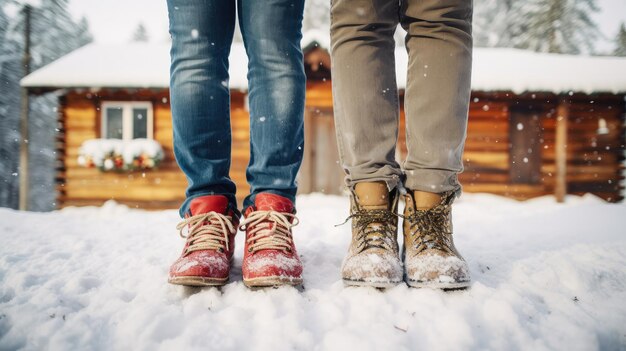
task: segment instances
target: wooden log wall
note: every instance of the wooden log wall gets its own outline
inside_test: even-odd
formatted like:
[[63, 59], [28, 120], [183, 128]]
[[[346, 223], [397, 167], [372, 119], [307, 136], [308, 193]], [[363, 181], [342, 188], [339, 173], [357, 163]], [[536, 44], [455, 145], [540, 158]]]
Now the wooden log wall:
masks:
[[[623, 201], [623, 195], [625, 136], [624, 122], [625, 112], [624, 95], [602, 94], [574, 94], [561, 97], [551, 94], [525, 94], [520, 96], [509, 92], [497, 92], [493, 93], [473, 92], [470, 105], [468, 131], [463, 159], [465, 170], [459, 177], [465, 192], [486, 192], [522, 200], [544, 195], [555, 194], [557, 187], [556, 128], [560, 101], [568, 103], [568, 121], [566, 131], [566, 193], [580, 195], [591, 193], [611, 202]], [[537, 162], [536, 181], [518, 181], [516, 170], [526, 171], [526, 165], [519, 167], [519, 162]], [[402, 126], [399, 143], [403, 157], [407, 154]], [[535, 146], [529, 148], [529, 138], [538, 138]], [[528, 132], [522, 139], [516, 136]], [[515, 160], [514, 155], [526, 155]], [[405, 119], [402, 111], [400, 119]]]
[[333, 116], [331, 86], [330, 81], [308, 82], [305, 112], [305, 134], [304, 155], [298, 181], [299, 186], [298, 191], [304, 194], [314, 192], [319, 192], [327, 194], [339, 194], [343, 192], [344, 186], [344, 175], [340, 164], [336, 140]]
[[[149, 90], [130, 91], [126, 90], [103, 90], [96, 93], [92, 92], [74, 91], [67, 94], [61, 100], [62, 113], [59, 119], [59, 137], [57, 141], [57, 148], [59, 159], [57, 170], [58, 207], [75, 206], [100, 205], [110, 199], [138, 208], [151, 209], [177, 208], [184, 199], [187, 182], [185, 176], [176, 164], [173, 152], [172, 124], [168, 90], [153, 91]], [[154, 130], [154, 139], [162, 145], [165, 155], [164, 161], [156, 170], [117, 173], [113, 172], [102, 172], [95, 168], [84, 168], [77, 163], [80, 147], [84, 141], [100, 137], [100, 104], [104, 101], [151, 101], [153, 106]], [[245, 178], [245, 169], [249, 159], [249, 124], [248, 115], [244, 108], [244, 93], [234, 93], [232, 97], [233, 161], [231, 176], [239, 186], [237, 196], [241, 200], [249, 190]]]
[[[592, 193], [612, 202], [623, 200], [621, 183], [623, 179], [625, 133], [624, 126], [624, 96], [605, 96], [599, 95], [593, 96], [575, 95], [570, 100], [567, 134], [567, 193], [574, 194]], [[550, 124], [556, 123], [554, 118], [548, 118], [545, 123]]]
[[[465, 172], [459, 176], [465, 192], [484, 192], [522, 199], [555, 193], [557, 185], [556, 150], [556, 129], [560, 100], [568, 103], [566, 143], [566, 192], [572, 194], [593, 193], [609, 201], [622, 201], [624, 152], [624, 97], [619, 95], [596, 95], [574, 94], [565, 98], [549, 94], [528, 94], [520, 96], [508, 92], [488, 93], [474, 92], [471, 99], [467, 137], [464, 156]], [[56, 149], [59, 158], [57, 179], [58, 207], [92, 205], [99, 205], [110, 199], [135, 207], [149, 209], [177, 208], [184, 198], [186, 179], [176, 164], [173, 153], [171, 112], [169, 107], [168, 90], [104, 90], [96, 92], [74, 91], [64, 94], [60, 101], [59, 132]], [[164, 148], [165, 160], [157, 170], [142, 172], [112, 173], [80, 167], [77, 161], [80, 146], [86, 140], [100, 137], [100, 104], [104, 101], [121, 101], [125, 100], [152, 101], [154, 116], [154, 137]], [[318, 192], [337, 194], [342, 192], [343, 178], [334, 141], [334, 130], [330, 81], [316, 81], [307, 84], [305, 155], [299, 179], [301, 193]], [[250, 189], [244, 176], [249, 159], [249, 120], [243, 93], [233, 92], [231, 118], [233, 141], [231, 177], [238, 185], [237, 197], [241, 201]], [[402, 159], [406, 156], [404, 112], [402, 108], [397, 158]]]

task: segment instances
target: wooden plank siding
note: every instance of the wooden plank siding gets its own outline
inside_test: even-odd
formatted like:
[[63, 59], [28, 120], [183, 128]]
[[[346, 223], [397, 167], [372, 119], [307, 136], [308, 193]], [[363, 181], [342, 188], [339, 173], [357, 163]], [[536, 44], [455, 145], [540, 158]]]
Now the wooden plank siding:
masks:
[[[73, 90], [61, 95], [58, 121], [57, 156], [58, 207], [99, 205], [110, 199], [135, 207], [149, 209], [176, 208], [183, 200], [187, 181], [174, 160], [171, 115], [168, 89], [108, 90], [97, 91]], [[459, 176], [465, 192], [486, 192], [521, 199], [556, 193], [556, 153], [555, 149], [558, 101], [560, 97], [549, 93], [516, 95], [510, 92], [473, 92], [470, 106], [468, 131], [463, 158], [466, 170]], [[624, 96], [607, 94], [588, 95], [574, 94], [565, 96], [569, 106], [566, 153], [567, 166], [566, 180], [568, 194], [593, 193], [609, 201], [621, 201], [624, 153]], [[152, 101], [154, 116], [154, 138], [164, 147], [165, 159], [158, 169], [144, 172], [112, 173], [80, 167], [77, 162], [80, 146], [86, 140], [100, 137], [100, 106], [103, 101], [128, 101]], [[301, 194], [317, 191], [333, 194], [342, 192], [343, 177], [336, 147], [330, 80], [308, 81], [305, 120], [305, 156], [299, 178]], [[238, 186], [237, 198], [241, 201], [249, 191], [245, 173], [249, 158], [249, 115], [245, 108], [245, 93], [233, 90], [231, 100], [231, 120], [233, 144], [231, 176]], [[398, 159], [403, 160], [406, 154], [404, 111], [402, 107], [400, 115]]]
[[[458, 175], [465, 192], [487, 192], [521, 200], [556, 193], [556, 122], [559, 97], [553, 94], [525, 94], [521, 96], [508, 92], [473, 92], [469, 110], [469, 121], [464, 156], [464, 172]], [[623, 179], [625, 141], [624, 116], [624, 95], [600, 94], [593, 95], [575, 94], [566, 98], [569, 104], [570, 120], [567, 126], [566, 167], [567, 193], [578, 195], [592, 193], [614, 203], [623, 200], [623, 186], [619, 184]], [[530, 163], [536, 155], [538, 173], [526, 182], [511, 178], [516, 161], [513, 156], [526, 155]], [[406, 155], [403, 130], [401, 129], [399, 144], [402, 148], [402, 158]], [[598, 130], [601, 118], [607, 126], [606, 134], [599, 134]], [[530, 129], [536, 131], [516, 140], [516, 134]], [[520, 108], [526, 111], [527, 122], [523, 122], [524, 115], [512, 116]], [[530, 148], [528, 138], [533, 135], [535, 139]], [[517, 123], [522, 123], [522, 129], [518, 130]]]
[[[152, 209], [177, 208], [184, 199], [187, 180], [176, 164], [173, 149], [172, 123], [167, 90], [103, 90], [95, 92], [72, 91], [62, 98], [62, 111], [59, 121], [61, 135], [58, 141], [59, 166], [57, 172], [58, 205], [62, 207], [71, 206], [100, 205], [110, 199], [138, 208]], [[113, 172], [102, 172], [98, 169], [81, 167], [78, 163], [79, 148], [84, 141], [100, 137], [100, 106], [103, 101], [132, 101], [152, 101], [154, 124], [154, 139], [162, 145], [165, 155], [164, 161], [156, 170], [119, 173]], [[233, 92], [231, 102], [232, 106], [233, 154], [231, 176], [238, 185], [237, 197], [241, 200], [249, 191], [245, 178], [245, 169], [249, 160], [249, 121], [244, 106], [244, 93]]]
[[[599, 195], [609, 201], [620, 201], [623, 188], [619, 183], [623, 180], [624, 148], [624, 101], [621, 97], [621, 105], [595, 101], [593, 97], [582, 100], [573, 100], [570, 106], [570, 113], [567, 132], [567, 181], [568, 193], [577, 194], [583, 194], [589, 192]], [[606, 124], [605, 134], [599, 132], [600, 126]]]

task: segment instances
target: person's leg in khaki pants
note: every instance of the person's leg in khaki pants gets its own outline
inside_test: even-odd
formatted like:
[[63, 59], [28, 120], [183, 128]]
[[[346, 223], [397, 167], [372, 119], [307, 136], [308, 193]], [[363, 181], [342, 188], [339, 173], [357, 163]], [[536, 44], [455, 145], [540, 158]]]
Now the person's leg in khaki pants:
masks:
[[340, 158], [347, 174], [346, 181], [350, 188], [360, 181], [385, 181], [391, 190], [400, 182], [402, 174], [400, 166], [395, 159], [395, 153], [398, 134], [399, 106], [396, 80], [394, 51], [395, 45], [393, 34], [399, 22], [399, 1], [381, 0], [332, 0], [331, 13], [331, 32], [332, 78], [334, 102], [334, 111]]
[[405, 95], [405, 105], [408, 155], [404, 163], [406, 178], [405, 186], [410, 189], [438, 193], [460, 189], [456, 175], [462, 171], [462, 155], [465, 139], [470, 93], [472, 50], [471, 23], [472, 7], [471, 0], [405, 0], [402, 5], [400, 18], [402, 26], [407, 32], [406, 47], [409, 57], [407, 80]]
[[[404, 224], [405, 240], [405, 272], [408, 283], [413, 286], [430, 286], [448, 288], [467, 286], [469, 282], [468, 266], [453, 246], [450, 220], [450, 204], [460, 190], [456, 175], [462, 170], [462, 154], [465, 136], [470, 89], [471, 55], [471, 0], [333, 0], [331, 19], [333, 93], [335, 101], [335, 117], [340, 155], [346, 174], [346, 182], [352, 191], [353, 241], [342, 270], [344, 281], [374, 282], [384, 280], [391, 283], [395, 277], [391, 270], [361, 269], [355, 268], [375, 266], [378, 259], [372, 254], [382, 249], [394, 253], [394, 245], [383, 245], [388, 242], [396, 242], [393, 201], [400, 181], [405, 179], [407, 207]], [[408, 79], [405, 94], [408, 155], [402, 171], [394, 158], [398, 131], [398, 101], [396, 84], [393, 34], [399, 22], [407, 31], [406, 45], [409, 56]], [[371, 184], [386, 184], [390, 196], [379, 196], [380, 187]], [[371, 204], [373, 198], [384, 198], [386, 204], [381, 203]], [[377, 194], [363, 195], [364, 189], [374, 189]], [[392, 215], [383, 215], [382, 205]], [[388, 257], [382, 265], [391, 266]], [[371, 257], [371, 263], [364, 257]]]

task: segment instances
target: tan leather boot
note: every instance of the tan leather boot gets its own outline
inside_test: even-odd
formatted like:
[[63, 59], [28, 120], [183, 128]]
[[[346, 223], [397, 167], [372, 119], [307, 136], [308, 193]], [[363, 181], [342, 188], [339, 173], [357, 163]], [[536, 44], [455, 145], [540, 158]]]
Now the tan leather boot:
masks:
[[345, 285], [369, 286], [382, 288], [394, 286], [402, 282], [403, 278], [402, 264], [399, 255], [399, 247], [397, 241], [397, 231], [398, 219], [396, 214], [398, 201], [398, 190], [389, 191], [385, 182], [361, 182], [356, 185], [351, 200], [352, 238], [351, 244], [342, 266], [342, 277]]
[[403, 227], [404, 236], [403, 259], [405, 267], [407, 285], [414, 287], [426, 287], [446, 289], [464, 288], [470, 285], [469, 266], [454, 246], [452, 234], [451, 205], [455, 197], [454, 192], [438, 194], [416, 191], [409, 191], [405, 196], [406, 202]]

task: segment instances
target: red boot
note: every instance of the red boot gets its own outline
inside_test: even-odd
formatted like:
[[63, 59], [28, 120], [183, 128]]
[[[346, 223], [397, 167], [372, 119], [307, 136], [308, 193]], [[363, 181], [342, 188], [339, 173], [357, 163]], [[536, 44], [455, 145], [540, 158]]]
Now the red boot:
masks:
[[[191, 215], [186, 215], [184, 220], [177, 225], [180, 235], [187, 240], [180, 258], [171, 266], [169, 274], [169, 283], [173, 284], [193, 286], [222, 286], [228, 281], [230, 267], [234, 251], [234, 240], [239, 220], [232, 210], [229, 210], [229, 202], [226, 196], [218, 195], [209, 195], [196, 198], [191, 201], [190, 208]], [[187, 234], [183, 235], [184, 228], [188, 228]]]
[[296, 251], [292, 236], [291, 228], [298, 223], [294, 211], [293, 203], [288, 199], [281, 196], [269, 193], [261, 193], [255, 196], [255, 205], [248, 208], [245, 213], [246, 218], [240, 229], [247, 231], [244, 256], [242, 267], [244, 284], [249, 287], [257, 287], [287, 285], [298, 285], [302, 283], [302, 264]]

